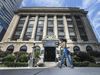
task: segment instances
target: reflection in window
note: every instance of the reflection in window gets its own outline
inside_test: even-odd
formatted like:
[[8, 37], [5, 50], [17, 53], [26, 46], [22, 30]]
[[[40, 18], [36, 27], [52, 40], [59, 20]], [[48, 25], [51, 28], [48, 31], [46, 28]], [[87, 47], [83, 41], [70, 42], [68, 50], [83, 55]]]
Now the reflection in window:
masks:
[[[53, 19], [49, 20], [51, 19], [48, 19], [47, 31], [47, 35], [54, 35], [54, 20]], [[48, 16], [48, 18], [52, 18], [54, 17]]]
[[39, 19], [37, 28], [35, 40], [37, 41], [41, 41], [42, 39], [43, 33], [44, 21], [44, 16], [40, 16]]
[[20, 51], [25, 51], [26, 52], [27, 51], [27, 47], [26, 46], [22, 46], [20, 49]]
[[[63, 17], [62, 16], [58, 16], [57, 19], [58, 31], [58, 39], [60, 39], [65, 38], [65, 34], [63, 21]], [[62, 27], [59, 27], [60, 24]]]
[[72, 49], [75, 51], [80, 51], [80, 48], [77, 46], [76, 46]]
[[12, 40], [16, 40], [19, 39], [21, 33], [25, 22], [26, 17], [21, 17], [23, 18], [20, 18], [18, 25], [12, 38]]
[[36, 37], [36, 41], [41, 41], [42, 39], [42, 35], [37, 35]]
[[7, 51], [11, 51], [9, 52], [13, 53], [14, 47], [15, 46], [9, 46], [7, 49]]
[[29, 41], [29, 39], [31, 39], [33, 28], [35, 21], [35, 17], [30, 17], [29, 20], [26, 30], [24, 37], [24, 39], [22, 40]]
[[80, 18], [80, 16], [75, 16], [75, 18], [78, 28], [80, 35], [82, 40], [87, 41], [88, 41], [88, 40], [84, 27]]
[[76, 36], [75, 31], [72, 20], [71, 16], [66, 16], [66, 19], [68, 27], [69, 34], [70, 38], [72, 41], [76, 41]]
[[91, 46], [87, 46], [86, 49], [88, 51], [92, 51], [92, 47]]

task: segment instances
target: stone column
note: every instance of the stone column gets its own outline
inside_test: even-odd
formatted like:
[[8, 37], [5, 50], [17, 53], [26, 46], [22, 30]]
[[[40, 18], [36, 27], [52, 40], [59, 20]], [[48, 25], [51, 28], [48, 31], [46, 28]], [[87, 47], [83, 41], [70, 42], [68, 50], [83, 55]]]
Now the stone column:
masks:
[[89, 32], [89, 27], [87, 27], [87, 23], [83, 16], [80, 16], [80, 18], [84, 27], [86, 33], [88, 38], [88, 41], [92, 40], [92, 37], [90, 32], [89, 34], [90, 30]]
[[76, 33], [77, 41], [78, 42], [82, 42], [84, 40], [81, 40], [80, 34], [78, 28], [76, 21], [74, 16], [72, 16], [73, 25], [74, 25]]
[[29, 15], [28, 14], [24, 24], [20, 37], [17, 41], [22, 41], [24, 36], [25, 32], [29, 19]]
[[10, 42], [10, 40], [11, 40], [16, 29], [18, 23], [20, 19], [20, 16], [22, 15], [18, 15], [16, 19], [14, 24], [12, 25], [14, 25], [8, 38]]
[[71, 41], [70, 38], [69, 34], [68, 27], [66, 19], [66, 16], [64, 14], [63, 16], [64, 28], [65, 32], [65, 36], [67, 40], [68, 41], [66, 42]]
[[43, 33], [43, 37], [44, 39], [47, 33], [47, 13], [45, 16], [44, 27]]
[[89, 32], [91, 35], [92, 40], [95, 40], [97, 42], [98, 41], [94, 32], [88, 19], [86, 15], [84, 17], [87, 23], [88, 28]]
[[37, 14], [35, 19], [35, 23], [33, 27], [32, 35], [30, 41], [35, 41], [35, 36], [37, 28], [38, 20], [38, 14]]
[[58, 35], [57, 24], [57, 15], [55, 13], [54, 18], [54, 34], [58, 40]]

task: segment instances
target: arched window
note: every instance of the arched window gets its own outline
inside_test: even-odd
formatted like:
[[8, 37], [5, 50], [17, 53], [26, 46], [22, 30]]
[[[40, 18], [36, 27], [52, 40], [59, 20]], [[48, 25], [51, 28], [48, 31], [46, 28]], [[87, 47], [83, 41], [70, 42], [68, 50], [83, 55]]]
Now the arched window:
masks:
[[9, 46], [7, 49], [7, 51], [11, 51], [13, 54], [14, 46]]
[[92, 51], [92, 47], [91, 46], [87, 46], [86, 49], [88, 51]]
[[77, 46], [76, 46], [72, 49], [75, 51], [80, 51], [80, 48]]
[[26, 52], [27, 51], [27, 47], [26, 46], [22, 46], [20, 49], [20, 51], [25, 51]]
[[37, 46], [36, 45], [35, 50], [40, 50], [40, 48], [41, 47]]

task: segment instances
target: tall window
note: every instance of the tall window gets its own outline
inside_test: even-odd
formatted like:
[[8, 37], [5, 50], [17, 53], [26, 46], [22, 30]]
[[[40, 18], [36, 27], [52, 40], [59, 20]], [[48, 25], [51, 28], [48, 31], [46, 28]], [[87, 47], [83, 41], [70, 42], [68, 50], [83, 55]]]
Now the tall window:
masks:
[[63, 17], [61, 16], [57, 16], [57, 20], [58, 32], [58, 39], [66, 38], [65, 37], [65, 32], [64, 28]]
[[48, 20], [47, 31], [47, 35], [54, 35], [54, 19], [53, 18], [55, 17], [51, 16], [48, 16]]
[[18, 25], [13, 36], [12, 40], [16, 40], [19, 39], [21, 33], [26, 19], [26, 17], [21, 17], [23, 18], [20, 18]]
[[83, 25], [79, 16], [75, 16], [76, 21], [80, 35], [82, 40], [87, 41], [88, 41], [88, 39]]
[[44, 21], [44, 16], [40, 16], [38, 21], [37, 32], [36, 31], [36, 36], [35, 40], [37, 41], [41, 41], [42, 39], [43, 33]]
[[68, 27], [69, 34], [70, 38], [72, 41], [76, 41], [76, 37], [75, 30], [73, 25], [71, 16], [66, 16], [66, 19]]
[[35, 17], [30, 17], [27, 28], [25, 33], [24, 38], [23, 40], [27, 40], [27, 42], [30, 38], [31, 39], [33, 28], [35, 21]]

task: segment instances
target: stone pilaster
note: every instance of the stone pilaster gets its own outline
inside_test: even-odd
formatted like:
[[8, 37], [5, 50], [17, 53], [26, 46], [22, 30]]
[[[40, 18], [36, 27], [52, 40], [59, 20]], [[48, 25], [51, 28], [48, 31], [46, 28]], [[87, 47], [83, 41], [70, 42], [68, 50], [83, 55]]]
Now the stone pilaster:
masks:
[[54, 18], [54, 34], [58, 40], [58, 35], [57, 24], [57, 15], [55, 13]]
[[83, 41], [80, 36], [80, 35], [77, 24], [74, 16], [72, 16], [73, 25], [74, 25], [76, 33], [77, 41], [78, 42], [82, 42]]
[[35, 41], [35, 36], [37, 28], [38, 20], [38, 14], [37, 14], [35, 19], [35, 23], [33, 27], [32, 35], [30, 41]]
[[67, 40], [68, 41], [66, 42], [71, 41], [70, 38], [69, 34], [68, 27], [66, 19], [66, 16], [64, 14], [63, 16], [64, 28], [65, 32], [65, 36]]
[[43, 34], [43, 38], [46, 36], [47, 32], [47, 13], [45, 16], [44, 27]]
[[87, 27], [87, 23], [83, 16], [80, 16], [80, 18], [84, 27], [86, 33], [88, 38], [88, 41], [92, 40], [92, 37], [89, 30], [89, 27]]
[[20, 16], [22, 15], [18, 15], [15, 22], [10, 34], [8, 38], [10, 42], [10, 40], [11, 40], [16, 29], [18, 23], [20, 19]]
[[22, 41], [24, 36], [25, 32], [29, 19], [29, 15], [28, 14], [24, 24], [20, 37], [17, 41]]

